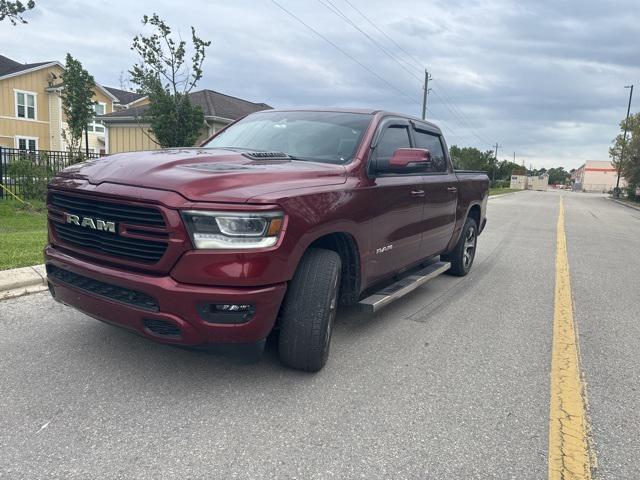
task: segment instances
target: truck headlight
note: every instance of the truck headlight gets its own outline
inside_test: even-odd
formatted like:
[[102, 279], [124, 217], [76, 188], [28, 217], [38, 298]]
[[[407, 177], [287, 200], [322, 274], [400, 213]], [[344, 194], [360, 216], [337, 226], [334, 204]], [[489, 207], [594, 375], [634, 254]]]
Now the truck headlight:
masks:
[[269, 247], [276, 244], [282, 229], [284, 217], [283, 212], [243, 212], [181, 211], [182, 216], [195, 248], [200, 249], [249, 249]]

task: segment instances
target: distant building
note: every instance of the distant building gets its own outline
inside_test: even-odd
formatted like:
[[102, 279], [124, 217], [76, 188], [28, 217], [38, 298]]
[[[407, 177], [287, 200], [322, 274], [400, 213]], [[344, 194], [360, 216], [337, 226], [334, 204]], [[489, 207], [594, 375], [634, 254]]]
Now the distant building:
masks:
[[510, 189], [526, 190], [528, 187], [529, 177], [525, 174], [512, 174], [510, 184]]
[[[125, 108], [114, 108], [114, 112], [98, 117], [106, 129], [106, 145], [107, 153], [111, 154], [132, 151], [155, 150], [160, 148], [154, 138], [149, 125], [144, 119], [144, 115], [149, 106], [149, 98], [113, 89], [109, 90], [120, 99]], [[235, 120], [254, 112], [273, 108], [265, 103], [257, 103], [209, 90], [202, 90], [189, 93], [190, 100], [193, 104], [198, 105], [202, 108], [206, 125], [202, 130], [200, 137], [195, 145]]]
[[[0, 54], [0, 147], [14, 148], [26, 151], [47, 150], [62, 151], [68, 147], [63, 133], [68, 127], [62, 105], [61, 95], [65, 87], [61, 82], [64, 67], [59, 61], [52, 61], [24, 64]], [[119, 104], [119, 99], [107, 88], [97, 84], [93, 90], [94, 109], [96, 116], [113, 112]], [[94, 118], [88, 126], [86, 138], [90, 152], [105, 153], [105, 127], [99, 123]], [[85, 148], [85, 138], [81, 144]]]
[[[611, 161], [586, 161], [582, 166], [577, 169], [571, 174], [572, 188], [575, 191], [598, 193], [606, 193], [612, 190], [616, 186], [617, 176], [617, 171]], [[620, 177], [620, 187], [623, 188], [627, 185], [624, 177]]]
[[546, 173], [541, 175], [533, 176], [528, 177], [528, 189], [538, 191], [547, 191], [548, 187], [548, 181], [549, 177]]

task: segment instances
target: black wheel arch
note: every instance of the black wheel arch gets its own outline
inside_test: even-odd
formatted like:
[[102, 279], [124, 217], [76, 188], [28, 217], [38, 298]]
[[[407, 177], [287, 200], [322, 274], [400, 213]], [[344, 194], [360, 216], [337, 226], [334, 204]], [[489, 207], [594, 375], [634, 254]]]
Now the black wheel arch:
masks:
[[320, 248], [334, 251], [340, 255], [342, 264], [339, 296], [341, 304], [346, 305], [354, 304], [358, 301], [361, 291], [361, 262], [360, 251], [356, 239], [350, 234], [346, 232], [333, 232], [322, 236], [316, 239], [308, 246], [306, 250], [313, 248]]

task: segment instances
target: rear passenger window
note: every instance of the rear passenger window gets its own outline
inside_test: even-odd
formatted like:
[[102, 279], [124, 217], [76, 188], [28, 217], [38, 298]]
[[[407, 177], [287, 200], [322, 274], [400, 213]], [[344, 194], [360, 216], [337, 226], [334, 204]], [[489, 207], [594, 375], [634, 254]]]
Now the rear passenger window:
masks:
[[399, 148], [410, 148], [409, 132], [407, 127], [398, 125], [399, 126], [390, 126], [384, 130], [376, 148], [376, 156], [377, 170], [384, 171], [389, 168], [389, 163], [395, 151]]
[[415, 130], [414, 135], [416, 144], [415, 147], [429, 150], [431, 157], [431, 162], [430, 167], [425, 170], [425, 173], [441, 173], [447, 171], [447, 165], [441, 142], [439, 136], [420, 130]]

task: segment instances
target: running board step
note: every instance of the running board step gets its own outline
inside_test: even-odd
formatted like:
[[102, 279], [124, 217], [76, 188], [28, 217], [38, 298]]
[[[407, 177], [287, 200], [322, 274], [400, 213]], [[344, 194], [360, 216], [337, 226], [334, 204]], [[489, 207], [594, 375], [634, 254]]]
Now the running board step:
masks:
[[409, 293], [434, 278], [447, 271], [450, 267], [450, 263], [438, 261], [429, 265], [423, 269], [405, 277], [364, 299], [359, 302], [361, 309], [366, 312], [372, 313]]

